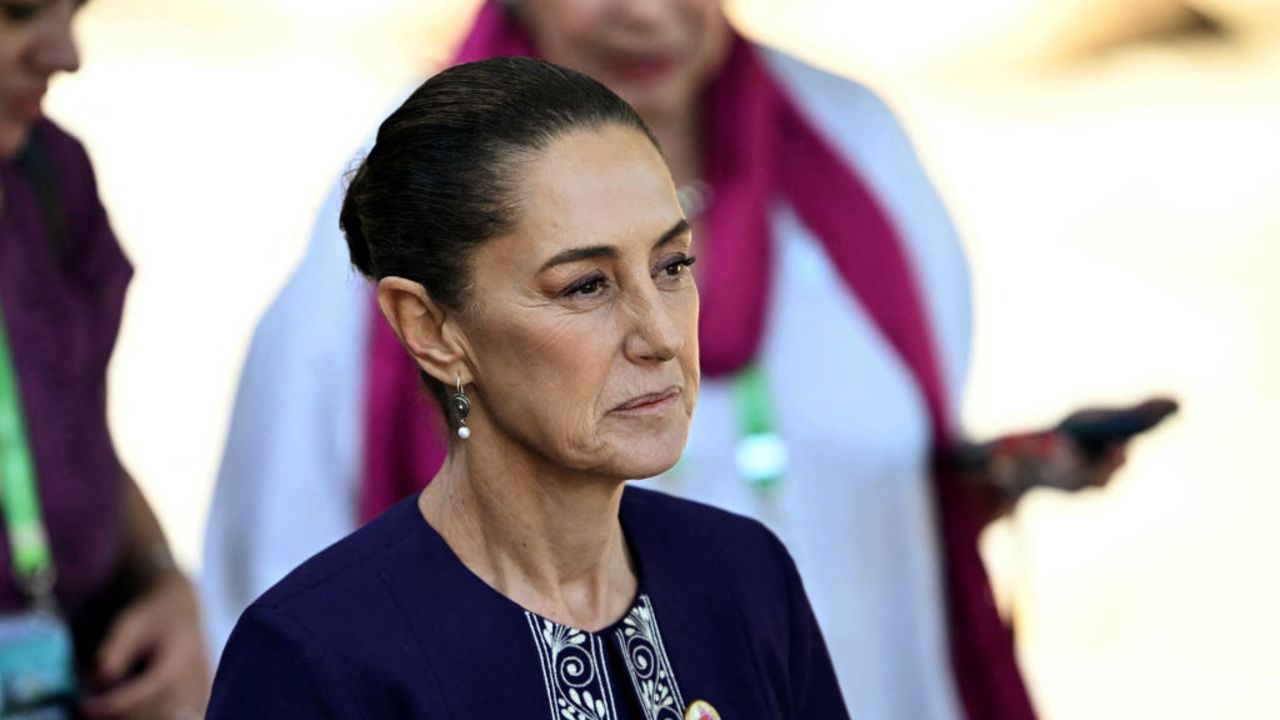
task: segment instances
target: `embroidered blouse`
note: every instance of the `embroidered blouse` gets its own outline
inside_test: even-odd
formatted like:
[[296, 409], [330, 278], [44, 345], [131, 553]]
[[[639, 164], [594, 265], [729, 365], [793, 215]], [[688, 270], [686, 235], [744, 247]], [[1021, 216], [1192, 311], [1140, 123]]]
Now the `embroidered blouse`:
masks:
[[635, 720], [821, 718], [848, 718], [827, 651], [792, 560], [778, 540], [758, 522], [631, 485], [625, 491], [619, 516], [633, 553], [641, 588], [628, 614], [613, 625], [595, 633], [565, 626], [523, 609], [469, 571], [419, 513], [415, 498], [406, 499], [360, 530], [309, 560], [250, 606], [238, 622], [220, 662], [208, 718], [506, 718], [562, 720]]

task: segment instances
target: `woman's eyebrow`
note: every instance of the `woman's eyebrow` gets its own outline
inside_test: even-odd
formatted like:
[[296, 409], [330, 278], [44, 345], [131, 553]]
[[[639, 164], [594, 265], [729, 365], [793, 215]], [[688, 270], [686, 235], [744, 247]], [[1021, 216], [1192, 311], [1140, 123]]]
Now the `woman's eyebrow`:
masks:
[[669, 229], [661, 235], [653, 247], [656, 249], [689, 232], [691, 228], [687, 219], [682, 218]]
[[[539, 273], [558, 265], [589, 259], [604, 258], [617, 258], [620, 254], [619, 248], [612, 245], [595, 245], [567, 249], [558, 253], [551, 258], [540, 268]], [[687, 219], [682, 218], [661, 235], [653, 247], [657, 248], [668, 243], [686, 233], [691, 229]]]
[[558, 265], [586, 259], [604, 258], [616, 258], [621, 254], [616, 246], [608, 245], [595, 245], [568, 249], [556, 254], [543, 265], [539, 272], [544, 271]]

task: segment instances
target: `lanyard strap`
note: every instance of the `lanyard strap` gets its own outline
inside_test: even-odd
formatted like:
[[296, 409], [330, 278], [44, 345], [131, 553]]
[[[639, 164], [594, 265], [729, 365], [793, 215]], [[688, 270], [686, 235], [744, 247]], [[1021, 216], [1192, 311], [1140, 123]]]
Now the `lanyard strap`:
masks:
[[45, 597], [51, 592], [54, 580], [54, 566], [41, 513], [34, 462], [26, 431], [21, 398], [3, 316], [0, 311], [0, 501], [10, 545], [15, 578], [24, 591], [36, 599]]
[[736, 464], [740, 475], [756, 490], [763, 493], [775, 488], [782, 480], [788, 466], [788, 447], [777, 430], [773, 398], [767, 376], [758, 361], [753, 361], [732, 378], [732, 393], [739, 434], [736, 450]]
[[[785, 441], [777, 430], [773, 398], [767, 376], [758, 361], [753, 361], [730, 378], [730, 390], [738, 434], [734, 449], [734, 460], [739, 476], [762, 497], [768, 497], [782, 481], [788, 469], [789, 452]], [[667, 476], [678, 476], [683, 470], [686, 454], [667, 472]]]

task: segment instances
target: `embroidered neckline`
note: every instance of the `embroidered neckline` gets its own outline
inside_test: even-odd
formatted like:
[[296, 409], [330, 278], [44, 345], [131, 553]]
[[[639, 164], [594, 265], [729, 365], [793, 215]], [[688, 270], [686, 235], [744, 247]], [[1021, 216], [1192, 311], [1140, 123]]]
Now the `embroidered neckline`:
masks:
[[605, 659], [605, 637], [617, 643], [622, 652], [626, 670], [646, 720], [682, 720], [683, 699], [662, 640], [650, 597], [642, 593], [626, 616], [611, 631], [592, 633], [557, 623], [526, 610], [525, 615], [539, 654], [552, 720], [612, 720], [618, 716]]

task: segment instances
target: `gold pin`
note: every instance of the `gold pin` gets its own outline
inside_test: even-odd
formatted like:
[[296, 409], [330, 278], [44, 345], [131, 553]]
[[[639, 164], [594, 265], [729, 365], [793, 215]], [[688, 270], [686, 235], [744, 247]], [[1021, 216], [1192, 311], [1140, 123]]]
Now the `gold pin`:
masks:
[[703, 700], [696, 700], [689, 705], [685, 713], [684, 720], [721, 720], [721, 716], [711, 704]]

